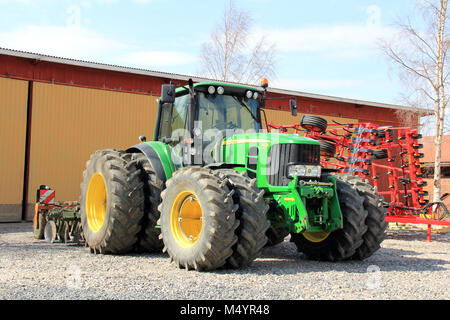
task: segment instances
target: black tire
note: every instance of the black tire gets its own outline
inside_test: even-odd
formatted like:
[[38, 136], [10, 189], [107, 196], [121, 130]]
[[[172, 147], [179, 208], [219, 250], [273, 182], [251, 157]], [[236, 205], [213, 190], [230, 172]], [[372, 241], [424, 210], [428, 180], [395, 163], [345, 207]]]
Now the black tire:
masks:
[[230, 183], [230, 189], [234, 190], [233, 200], [239, 206], [235, 214], [236, 218], [239, 222], [239, 227], [234, 231], [238, 239], [236, 244], [233, 247], [233, 255], [227, 259], [227, 267], [236, 269], [250, 266], [255, 259], [260, 256], [263, 248], [268, 241], [266, 233], [270, 225], [266, 215], [269, 207], [265, 202], [263, 197], [264, 191], [260, 190], [256, 185], [256, 179], [250, 179], [245, 172], [240, 173], [232, 169], [226, 169], [217, 171], [222, 178], [228, 179]]
[[308, 115], [303, 115], [301, 119], [300, 124], [302, 127], [308, 131], [322, 133], [326, 131], [328, 124], [326, 120], [320, 117]]
[[395, 134], [395, 131], [392, 129], [387, 129], [389, 130], [383, 129], [377, 129], [375, 133], [375, 137], [378, 138], [382, 139], [387, 138], [386, 135], [387, 132], [389, 135], [389, 139], [393, 139]]
[[330, 141], [318, 140], [320, 144], [320, 154], [325, 157], [330, 158], [335, 156], [336, 152], [336, 144]]
[[35, 209], [35, 213], [33, 221], [33, 232], [34, 238], [39, 240], [44, 239], [44, 229], [45, 231], [46, 220], [44, 212], [38, 210], [38, 204], [36, 204]]
[[266, 233], [268, 240], [265, 246], [266, 247], [271, 247], [283, 242], [285, 238], [289, 235], [290, 231], [288, 227], [282, 228], [277, 228], [269, 227], [269, 228]]
[[373, 158], [376, 159], [387, 159], [388, 157], [388, 153], [387, 149], [384, 149], [380, 150], [373, 150]]
[[164, 246], [163, 242], [160, 238], [161, 230], [157, 226], [157, 222], [160, 217], [160, 212], [158, 211], [158, 207], [161, 202], [161, 192], [164, 188], [164, 184], [157, 176], [153, 168], [145, 155], [141, 153], [133, 154], [132, 159], [136, 161], [138, 167], [141, 171], [141, 180], [144, 184], [144, 215], [141, 224], [141, 231], [139, 234], [139, 249], [142, 251], [157, 252], [161, 252]]
[[368, 258], [380, 248], [380, 245], [386, 237], [386, 230], [388, 226], [388, 222], [386, 222], [387, 208], [383, 208], [383, 199], [378, 194], [376, 189], [363, 179], [357, 176], [349, 175], [339, 175], [339, 178], [353, 185], [355, 188], [364, 199], [364, 207], [368, 214], [365, 223], [367, 227], [367, 231], [363, 236], [363, 244], [357, 249], [355, 254], [352, 258], [362, 260]]
[[357, 249], [363, 244], [363, 236], [367, 230], [365, 223], [367, 212], [364, 208], [363, 204], [364, 200], [359, 194], [357, 190], [350, 184], [336, 177], [338, 197], [343, 216], [343, 228], [330, 233], [324, 240], [316, 242], [310, 241], [302, 234], [291, 233], [291, 241], [295, 243], [299, 252], [303, 252], [308, 259], [323, 261], [340, 261], [349, 259], [355, 254]]
[[[284, 211], [276, 204], [271, 205], [273, 206], [269, 206], [269, 210], [267, 214], [268, 219], [271, 223], [271, 225], [266, 232], [266, 237], [267, 235], [268, 240], [265, 247], [271, 247], [276, 245], [284, 241], [284, 239], [288, 236], [290, 232], [289, 227], [285, 225], [284, 220]], [[272, 224], [272, 221], [275, 221], [276, 225]]]
[[[211, 170], [198, 167], [188, 167], [176, 171], [166, 183], [166, 188], [161, 194], [162, 202], [158, 208], [161, 213], [158, 223], [161, 227], [161, 237], [164, 243], [163, 251], [168, 253], [172, 261], [180, 267], [188, 270], [193, 269], [200, 271], [214, 270], [223, 267], [228, 259], [233, 253], [232, 247], [237, 241], [235, 231], [239, 224], [235, 217], [235, 213], [238, 207], [233, 201], [233, 191], [229, 189], [227, 180], [222, 180]], [[183, 205], [189, 199], [200, 207], [201, 217], [201, 231], [194, 237], [186, 235], [181, 223]], [[192, 193], [184, 199], [183, 193]], [[178, 225], [176, 220], [181, 221]]]
[[[131, 155], [122, 151], [112, 150], [101, 150], [94, 153], [87, 163], [86, 168], [83, 174], [83, 181], [81, 185], [80, 208], [81, 222], [84, 236], [86, 243], [90, 248], [92, 253], [105, 253], [121, 254], [128, 253], [135, 249], [138, 239], [138, 234], [141, 229], [140, 223], [143, 217], [144, 203], [144, 194], [143, 189], [144, 185], [140, 180], [140, 176], [141, 172], [137, 166], [136, 161], [131, 161]], [[106, 191], [106, 203], [102, 202], [105, 209], [104, 221], [98, 226], [98, 230], [91, 226], [88, 220], [88, 216], [93, 214], [86, 211], [86, 200], [89, 184], [94, 175], [98, 177], [97, 173], [102, 176]]]

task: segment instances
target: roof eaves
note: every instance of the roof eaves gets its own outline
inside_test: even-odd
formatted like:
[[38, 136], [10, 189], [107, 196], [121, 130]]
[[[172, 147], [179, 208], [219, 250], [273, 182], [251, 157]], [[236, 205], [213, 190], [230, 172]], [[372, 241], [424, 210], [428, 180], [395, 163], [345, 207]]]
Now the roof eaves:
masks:
[[[74, 65], [82, 67], [127, 73], [137, 74], [147, 76], [166, 78], [176, 80], [187, 81], [191, 79], [195, 82], [201, 82], [218, 81], [216, 80], [202, 77], [155, 71], [151, 70], [108, 64], [53, 56], [42, 54], [23, 51], [4, 48], [0, 47], [0, 54], [14, 56], [31, 59], [69, 65]], [[268, 91], [274, 93], [330, 101], [347, 103], [356, 105], [378, 107], [382, 108], [395, 109], [423, 113], [432, 113], [429, 109], [417, 109], [405, 106], [366, 101], [332, 96], [309, 93], [298, 91], [273, 88], [269, 88]], [[226, 83], [243, 85], [248, 86], [248, 84], [239, 83], [235, 82], [225, 81]]]

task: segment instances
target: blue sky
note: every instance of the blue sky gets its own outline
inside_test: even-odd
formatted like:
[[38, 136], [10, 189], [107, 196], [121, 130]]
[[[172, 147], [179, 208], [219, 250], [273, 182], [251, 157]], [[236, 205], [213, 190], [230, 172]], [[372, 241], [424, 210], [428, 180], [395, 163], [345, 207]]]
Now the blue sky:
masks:
[[[191, 1], [143, 0], [0, 0], [0, 47], [22, 50], [65, 57], [182, 74], [197, 75], [200, 69], [198, 62], [201, 44], [209, 38], [210, 31], [220, 18], [228, 0], [195, 0]], [[277, 79], [270, 79], [272, 87], [379, 102], [402, 104], [398, 97], [402, 89], [388, 63], [376, 48], [377, 39], [394, 33], [392, 23], [395, 17], [401, 17], [410, 13], [414, 4], [411, 0], [380, 1], [352, 0], [292, 1], [276, 0], [238, 0], [237, 6], [251, 12], [254, 19], [253, 30], [256, 38], [264, 33], [268, 40], [274, 42], [278, 50]]]

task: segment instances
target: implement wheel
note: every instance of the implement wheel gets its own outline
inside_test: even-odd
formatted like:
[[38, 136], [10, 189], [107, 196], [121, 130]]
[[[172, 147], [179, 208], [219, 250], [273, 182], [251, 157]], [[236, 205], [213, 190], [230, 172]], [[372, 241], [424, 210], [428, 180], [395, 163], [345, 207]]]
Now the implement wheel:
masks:
[[135, 161], [131, 161], [131, 155], [121, 151], [111, 150], [102, 150], [94, 153], [91, 157], [83, 174], [84, 179], [81, 185], [80, 209], [83, 232], [87, 244], [93, 253], [127, 253], [133, 250], [138, 240], [138, 234], [140, 230], [140, 223], [143, 217], [144, 201], [143, 184], [139, 178], [140, 172]]
[[55, 221], [51, 220], [50, 220], [46, 223], [44, 231], [44, 237], [45, 241], [49, 243], [53, 243], [56, 241], [57, 237], [57, 227]]
[[235, 231], [239, 224], [235, 217], [237, 207], [232, 200], [233, 193], [227, 185], [227, 180], [220, 179], [212, 170], [196, 167], [189, 167], [178, 170], [166, 183], [167, 187], [161, 194], [162, 202], [159, 208], [161, 215], [159, 222], [161, 229], [161, 237], [164, 243], [163, 251], [168, 253], [171, 258], [180, 268], [193, 269], [198, 271], [213, 270], [224, 266], [227, 260], [233, 253], [232, 247], [237, 241]]
[[301, 119], [300, 124], [302, 127], [308, 131], [313, 132], [322, 133], [326, 131], [328, 124], [326, 120], [320, 117], [316, 116], [307, 115], [303, 115]]
[[320, 144], [320, 152], [321, 156], [323, 156], [327, 158], [331, 158], [335, 156], [336, 154], [336, 145], [334, 142], [322, 140], [318, 140]]
[[363, 204], [364, 200], [352, 185], [336, 177], [337, 190], [340, 207], [343, 215], [343, 228], [330, 233], [325, 232], [313, 233], [303, 233], [299, 234], [291, 233], [291, 241], [295, 243], [299, 252], [303, 252], [308, 259], [324, 261], [340, 261], [349, 259], [355, 254], [357, 249], [363, 244], [363, 236], [367, 230], [365, 223], [367, 212], [364, 208]]

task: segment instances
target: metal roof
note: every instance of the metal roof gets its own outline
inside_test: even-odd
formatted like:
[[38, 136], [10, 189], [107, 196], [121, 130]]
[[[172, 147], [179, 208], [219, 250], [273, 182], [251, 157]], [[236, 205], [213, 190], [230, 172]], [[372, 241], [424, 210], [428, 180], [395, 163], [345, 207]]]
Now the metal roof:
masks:
[[[55, 63], [78, 66], [97, 69], [127, 73], [178, 80], [187, 81], [191, 79], [196, 82], [219, 81], [216, 79], [210, 79], [202, 77], [149, 70], [101, 63], [53, 56], [42, 54], [4, 48], [0, 47], [0, 55], [6, 55]], [[417, 109], [405, 106], [375, 102], [339, 97], [317, 94], [303, 92], [299, 91], [274, 88], [268, 88], [268, 91], [273, 93], [285, 95], [296, 96], [315, 99], [353, 104], [363, 106], [368, 106], [417, 112], [427, 113], [431, 113], [431, 111], [426, 109]], [[228, 82], [226, 83], [239, 84], [241, 83]], [[245, 85], [249, 84], [241, 84]]]

